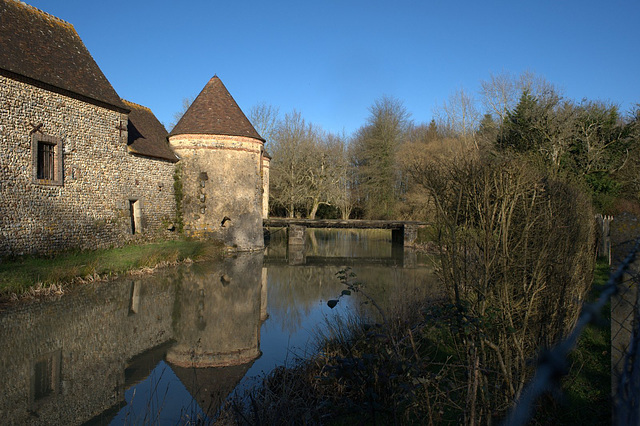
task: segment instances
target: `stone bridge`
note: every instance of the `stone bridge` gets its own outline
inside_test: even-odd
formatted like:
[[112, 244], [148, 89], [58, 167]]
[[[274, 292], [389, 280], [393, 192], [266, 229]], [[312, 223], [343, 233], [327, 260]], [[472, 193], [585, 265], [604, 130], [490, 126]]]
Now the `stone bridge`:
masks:
[[263, 220], [263, 227], [281, 227], [288, 228], [288, 245], [304, 245], [305, 239], [305, 232], [307, 228], [338, 228], [361, 229], [390, 229], [392, 232], [392, 242], [399, 245], [408, 246], [412, 245], [415, 241], [417, 237], [418, 228], [428, 224], [424, 222], [412, 221], [382, 220], [354, 220], [318, 219], [271, 218]]

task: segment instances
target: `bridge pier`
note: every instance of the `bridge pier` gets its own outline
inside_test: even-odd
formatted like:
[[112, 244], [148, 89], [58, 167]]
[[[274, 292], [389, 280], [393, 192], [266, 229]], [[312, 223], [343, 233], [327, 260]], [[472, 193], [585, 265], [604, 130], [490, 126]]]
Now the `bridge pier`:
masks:
[[403, 260], [402, 267], [412, 269], [417, 267], [417, 253], [413, 250], [409, 249], [405, 249], [404, 251], [403, 249]]
[[401, 229], [392, 229], [392, 244], [395, 246], [404, 245], [404, 230], [403, 228]]
[[287, 253], [288, 263], [291, 265], [297, 265], [304, 264], [306, 261], [305, 257], [306, 239], [306, 227], [298, 225], [290, 224], [287, 229], [288, 236]]
[[405, 246], [410, 246], [414, 243], [417, 238], [418, 226], [409, 224], [405, 224], [400, 228], [396, 229], [392, 229], [392, 243]]
[[300, 245], [305, 246], [306, 231], [306, 227], [298, 225], [290, 224], [287, 229], [288, 235], [288, 246], [294, 245], [296, 246]]

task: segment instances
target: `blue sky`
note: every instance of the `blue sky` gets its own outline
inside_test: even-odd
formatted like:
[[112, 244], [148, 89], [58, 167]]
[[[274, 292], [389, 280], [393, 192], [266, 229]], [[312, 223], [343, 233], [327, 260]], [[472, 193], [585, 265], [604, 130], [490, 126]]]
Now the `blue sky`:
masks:
[[122, 98], [150, 107], [161, 121], [168, 125], [185, 97], [196, 96], [214, 74], [219, 76], [247, 115], [254, 104], [265, 102], [279, 107], [282, 114], [297, 109], [305, 119], [330, 131], [351, 133], [364, 123], [373, 100], [387, 94], [402, 100], [415, 122], [429, 122], [434, 107], [460, 87], [478, 96], [480, 81], [488, 79], [491, 73], [533, 71], [559, 87], [567, 98], [611, 101], [627, 111], [640, 100], [640, 0], [608, 1], [515, 1], [411, 1], [405, 0], [383, 1], [240, 1], [111, 0], [107, 1], [66, 0], [25, 0], [30, 4], [72, 23], [99, 66]]

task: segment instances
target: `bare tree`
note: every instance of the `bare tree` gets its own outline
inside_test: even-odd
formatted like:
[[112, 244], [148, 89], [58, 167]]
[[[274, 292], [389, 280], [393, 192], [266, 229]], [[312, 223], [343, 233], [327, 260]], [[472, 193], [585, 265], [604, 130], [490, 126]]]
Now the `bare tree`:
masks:
[[522, 92], [521, 88], [517, 87], [515, 79], [508, 73], [502, 73], [500, 74], [491, 74], [488, 80], [481, 81], [481, 88], [482, 102], [488, 112], [492, 114], [497, 119], [498, 123], [502, 123], [506, 117], [507, 111], [512, 110], [518, 102], [518, 98]]
[[267, 142], [272, 140], [275, 136], [279, 120], [279, 108], [264, 102], [260, 102], [252, 107], [249, 114], [249, 119], [255, 129]]
[[406, 180], [406, 192], [403, 197], [400, 207], [400, 217], [407, 219], [424, 220], [430, 220], [433, 214], [433, 204], [424, 187], [415, 180], [413, 175], [415, 170], [423, 170], [428, 164], [453, 161], [458, 158], [471, 158], [479, 155], [478, 150], [462, 138], [447, 136], [447, 132], [439, 130], [438, 126], [433, 120], [428, 126], [422, 125], [414, 127], [410, 132], [407, 141], [398, 149], [398, 168]]
[[345, 220], [349, 219], [354, 208], [357, 202], [357, 198], [355, 190], [356, 180], [355, 160], [353, 157], [353, 151], [352, 146], [348, 143], [345, 135], [338, 136], [330, 134], [328, 137], [334, 140], [332, 144], [332, 151], [334, 154], [335, 167], [339, 177], [334, 200], [336, 205], [340, 211], [341, 218]]
[[305, 190], [309, 209], [308, 218], [314, 219], [320, 205], [333, 205], [340, 196], [341, 171], [339, 167], [341, 144], [337, 137], [331, 134], [320, 133], [307, 157], [307, 179], [305, 183]]
[[449, 136], [462, 138], [463, 140], [472, 141], [480, 120], [480, 114], [476, 106], [476, 102], [472, 96], [462, 88], [450, 95], [449, 99], [434, 109], [434, 114], [437, 118], [436, 120], [443, 131], [447, 132]]
[[464, 367], [464, 381], [459, 387], [466, 394], [457, 400], [464, 408], [464, 424], [478, 424], [491, 423], [492, 416], [505, 411], [520, 394], [531, 375], [530, 362], [538, 348], [551, 345], [571, 329], [577, 318], [580, 306], [588, 289], [593, 268], [593, 222], [589, 199], [579, 190], [554, 178], [519, 155], [474, 159], [465, 157], [443, 162], [435, 161], [415, 170], [414, 178], [424, 187], [433, 202], [435, 215], [432, 222], [441, 248], [439, 272], [450, 297], [452, 309], [447, 315], [458, 358]]
[[318, 127], [306, 122], [298, 112], [286, 115], [274, 133], [272, 169], [272, 190], [274, 201], [285, 207], [290, 218], [305, 211], [309, 219], [314, 219], [320, 205], [335, 205], [341, 198], [341, 186], [344, 169], [342, 159], [343, 141], [338, 137], [324, 132]]
[[504, 72], [497, 74], [491, 74], [488, 80], [481, 81], [481, 95], [483, 104], [487, 112], [491, 113], [499, 124], [505, 120], [507, 113], [516, 107], [523, 92], [526, 91], [536, 98], [543, 98], [552, 93], [559, 93], [556, 88], [542, 77], [530, 71], [526, 71], [518, 75], [514, 75], [508, 72]]
[[305, 189], [307, 178], [308, 156], [318, 136], [315, 128], [304, 120], [299, 112], [294, 111], [285, 116], [276, 129], [272, 145], [271, 180], [270, 194], [275, 204], [279, 204], [286, 209], [288, 217], [294, 217], [305, 203], [307, 195]]
[[370, 107], [370, 115], [365, 126], [359, 129], [353, 142], [357, 169], [357, 184], [361, 203], [367, 217], [374, 218], [388, 218], [393, 216], [399, 196], [399, 190], [396, 160], [396, 151], [405, 138], [407, 132], [411, 126], [410, 115], [401, 101], [393, 97], [383, 96]]
[[173, 113], [173, 119], [169, 125], [169, 131], [171, 131], [177, 124], [189, 108], [195, 99], [195, 97], [187, 97], [183, 98], [181, 108], [177, 111]]

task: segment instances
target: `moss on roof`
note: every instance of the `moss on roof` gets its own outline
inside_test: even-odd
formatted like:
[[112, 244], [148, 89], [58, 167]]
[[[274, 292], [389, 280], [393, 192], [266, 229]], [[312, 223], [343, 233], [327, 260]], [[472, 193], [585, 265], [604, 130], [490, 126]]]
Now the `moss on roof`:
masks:
[[128, 127], [128, 141], [127, 145], [130, 152], [135, 154], [177, 162], [178, 159], [170, 147], [167, 139], [168, 133], [164, 127], [149, 108], [126, 100], [122, 100], [126, 106], [130, 109]]
[[113, 107], [117, 110], [126, 110], [119, 97], [96, 63], [71, 24], [27, 4], [13, 0], [0, 0], [0, 68], [4, 75], [25, 77], [36, 82], [43, 83], [51, 90], [60, 89], [65, 93], [80, 95], [83, 100], [93, 102], [103, 106]]

